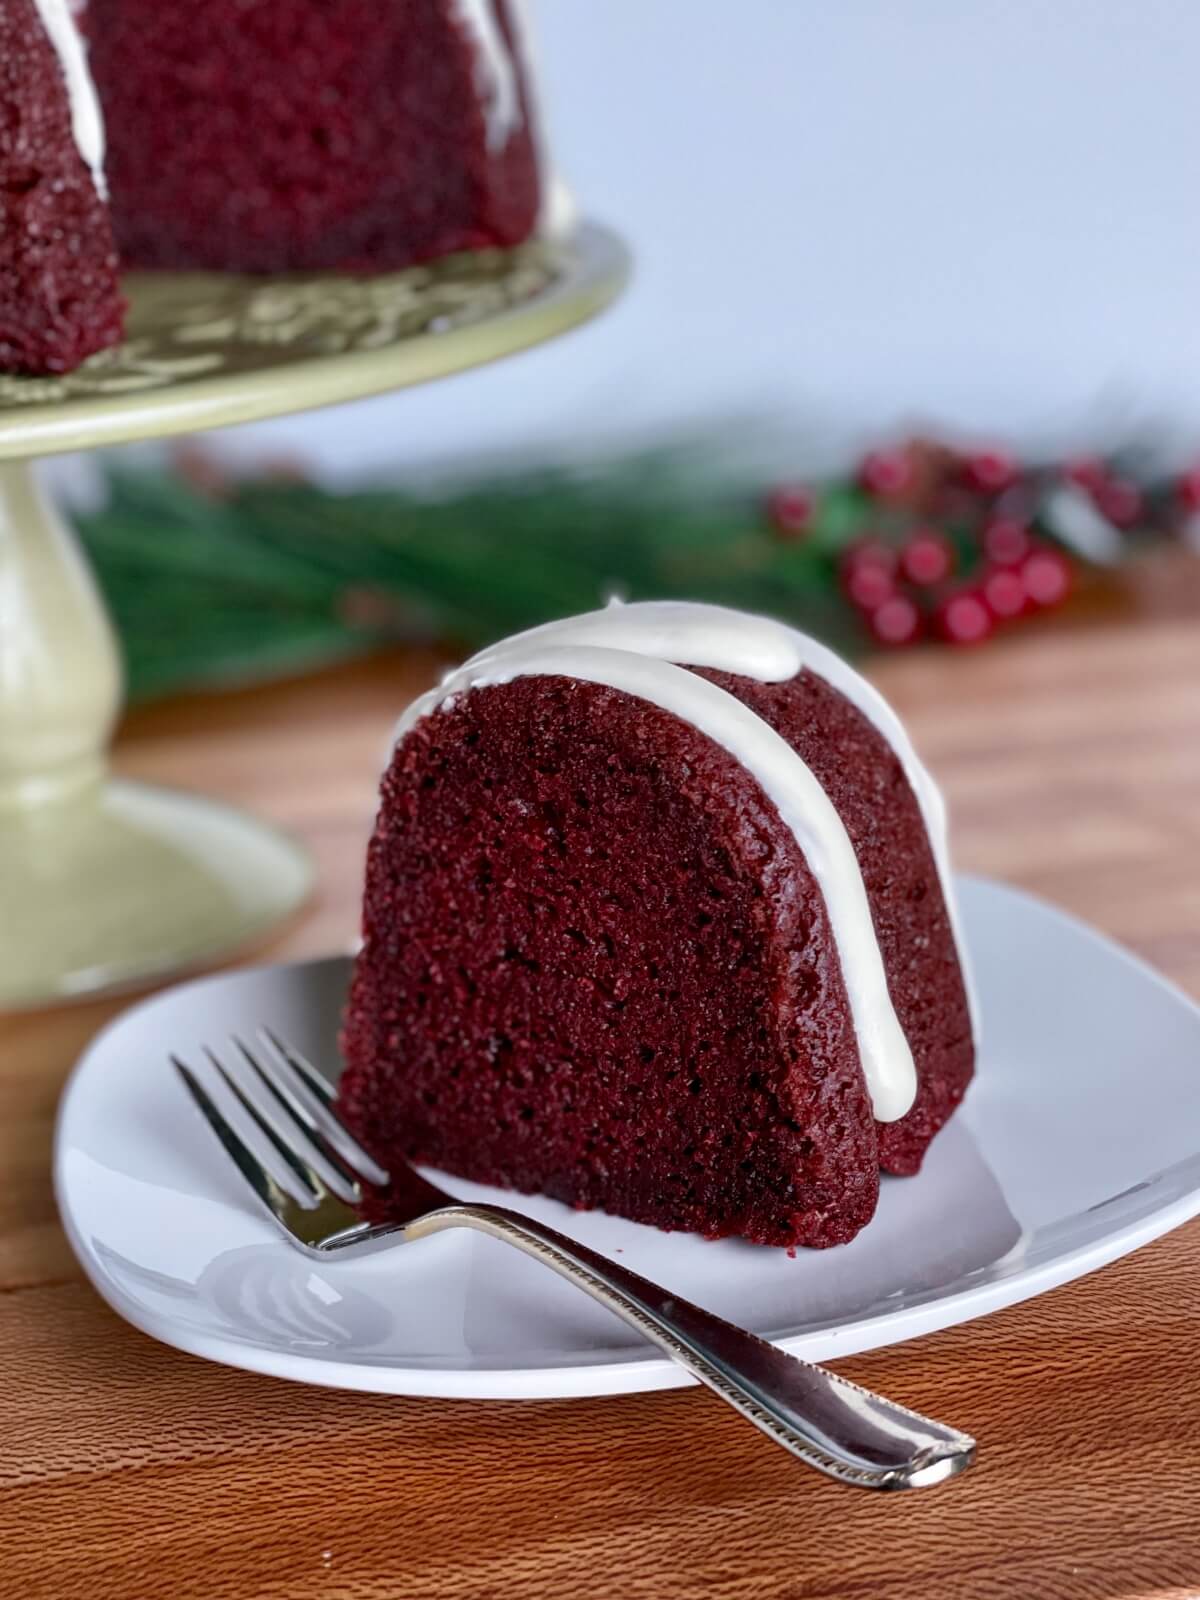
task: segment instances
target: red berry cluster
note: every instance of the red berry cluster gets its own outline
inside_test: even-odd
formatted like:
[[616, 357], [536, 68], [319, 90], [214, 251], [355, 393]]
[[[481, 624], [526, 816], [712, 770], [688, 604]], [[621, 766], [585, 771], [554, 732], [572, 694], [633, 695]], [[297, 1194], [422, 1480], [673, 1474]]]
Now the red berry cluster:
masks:
[[909, 533], [898, 546], [873, 537], [857, 541], [846, 550], [839, 564], [842, 589], [862, 616], [874, 640], [891, 647], [912, 643], [929, 633], [955, 645], [978, 644], [990, 637], [998, 626], [1034, 611], [1054, 607], [1067, 598], [1072, 582], [1072, 567], [1060, 550], [1034, 537], [1023, 523], [998, 518], [982, 530], [983, 561], [975, 561], [970, 576], [962, 575], [967, 564], [957, 544], [939, 530], [923, 526]]
[[[958, 646], [982, 643], [1004, 624], [1063, 603], [1073, 587], [1073, 563], [1038, 522], [1039, 487], [1012, 457], [995, 450], [964, 456], [925, 445], [911, 445], [901, 450], [873, 452], [864, 459], [855, 477], [865, 531], [829, 553], [842, 591], [877, 644], [898, 648], [930, 635]], [[766, 511], [778, 536], [796, 540], [821, 537], [822, 499], [804, 484], [786, 484], [771, 494]], [[1136, 484], [1096, 469], [1085, 486], [1099, 508], [1116, 525], [1129, 526], [1142, 515], [1142, 500]], [[1084, 488], [1076, 463], [1070, 480]], [[1200, 509], [1200, 472], [1194, 485]]]

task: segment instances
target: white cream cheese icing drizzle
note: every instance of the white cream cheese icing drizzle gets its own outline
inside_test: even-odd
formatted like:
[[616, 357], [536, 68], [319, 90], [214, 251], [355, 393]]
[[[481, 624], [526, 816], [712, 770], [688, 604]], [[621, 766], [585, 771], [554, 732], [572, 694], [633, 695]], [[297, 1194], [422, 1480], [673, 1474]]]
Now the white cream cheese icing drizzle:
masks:
[[98, 194], [104, 199], [107, 194], [103, 168], [105, 146], [103, 121], [99, 102], [87, 64], [84, 43], [67, 0], [34, 0], [46, 33], [58, 56], [68, 92], [73, 134], [79, 153], [89, 169]]
[[502, 149], [523, 121], [517, 69], [500, 25], [493, 0], [453, 0], [452, 8], [460, 25], [470, 38], [475, 50], [475, 87], [483, 107], [488, 148], [492, 151]]
[[528, 100], [531, 104], [531, 128], [541, 195], [536, 230], [539, 235], [553, 239], [563, 238], [570, 234], [579, 218], [573, 193], [552, 158], [545, 130], [540, 89], [540, 61], [535, 45], [535, 33], [526, 0], [508, 0], [507, 8], [520, 59], [523, 65]]
[[542, 127], [537, 96], [538, 81], [530, 18], [523, 0], [508, 0], [507, 12], [514, 44], [511, 49], [500, 23], [494, 0], [451, 0], [457, 21], [472, 43], [476, 53], [475, 86], [483, 108], [488, 149], [501, 151], [525, 121], [518, 62], [524, 67], [527, 101], [531, 103], [529, 122], [541, 194], [536, 230], [542, 236], [557, 238], [569, 234], [576, 220], [576, 209], [571, 192], [552, 161]]
[[958, 928], [946, 841], [945, 811], [940, 794], [920, 763], [898, 719], [878, 693], [832, 651], [781, 623], [718, 607], [690, 603], [654, 602], [609, 608], [535, 628], [480, 652], [405, 711], [395, 732], [398, 741], [420, 720], [463, 692], [532, 675], [562, 676], [606, 685], [645, 700], [693, 725], [745, 765], [793, 833], [822, 892], [838, 952], [864, 1073], [877, 1119], [892, 1122], [905, 1114], [915, 1097], [916, 1079], [911, 1052], [892, 1005], [863, 880], [846, 829], [819, 781], [791, 746], [740, 700], [685, 668], [699, 665], [771, 682], [787, 681], [806, 668], [823, 678], [868, 717], [896, 753], [924, 816], [964, 972], [968, 971]]

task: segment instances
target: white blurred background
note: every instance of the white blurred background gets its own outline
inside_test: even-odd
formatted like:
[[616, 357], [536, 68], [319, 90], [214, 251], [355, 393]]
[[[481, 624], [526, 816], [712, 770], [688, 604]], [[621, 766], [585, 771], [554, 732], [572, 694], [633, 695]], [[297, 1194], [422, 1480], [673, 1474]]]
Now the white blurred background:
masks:
[[913, 422], [1038, 450], [1099, 443], [1162, 424], [1193, 446], [1200, 434], [1199, 4], [1193, 0], [627, 0], [537, 0], [544, 96], [554, 147], [586, 213], [619, 227], [636, 252], [637, 279], [620, 307], [586, 330], [519, 359], [422, 390], [225, 435], [224, 446], [240, 456], [304, 452], [332, 476], [353, 478], [388, 466], [606, 445], [741, 412], [798, 419], [835, 448]]

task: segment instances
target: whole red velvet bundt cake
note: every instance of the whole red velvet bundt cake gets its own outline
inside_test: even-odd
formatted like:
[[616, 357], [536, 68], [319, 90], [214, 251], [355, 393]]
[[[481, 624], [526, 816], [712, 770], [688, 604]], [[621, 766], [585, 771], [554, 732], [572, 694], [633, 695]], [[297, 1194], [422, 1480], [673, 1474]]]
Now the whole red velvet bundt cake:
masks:
[[625, 605], [533, 630], [479, 654], [411, 708], [402, 720], [368, 857], [363, 930], [345, 1022], [341, 1104], [347, 1119], [386, 1167], [411, 1162], [667, 1227], [781, 1245], [844, 1243], [872, 1218], [881, 1171], [911, 1174], [964, 1093], [975, 1061], [971, 1011], [954, 914], [941, 801], [893, 713], [865, 681], [824, 647], [778, 623], [704, 605]]
[[264, 271], [339, 269], [385, 271], [460, 250], [517, 244], [532, 232], [539, 207], [539, 181], [526, 88], [507, 0], [89, 0], [84, 14], [91, 64], [108, 125], [108, 169], [118, 246], [130, 266]]
[[121, 336], [113, 232], [124, 267], [276, 272], [296, 270], [390, 271], [459, 251], [516, 245], [532, 235], [549, 210], [551, 185], [543, 176], [516, 0], [93, 0], [0, 0], [0, 176], [0, 370], [61, 371]]
[[117, 282], [117, 258], [103, 193], [101, 121], [66, 0], [0, 0], [0, 370], [39, 373], [63, 372], [120, 338], [123, 304]]

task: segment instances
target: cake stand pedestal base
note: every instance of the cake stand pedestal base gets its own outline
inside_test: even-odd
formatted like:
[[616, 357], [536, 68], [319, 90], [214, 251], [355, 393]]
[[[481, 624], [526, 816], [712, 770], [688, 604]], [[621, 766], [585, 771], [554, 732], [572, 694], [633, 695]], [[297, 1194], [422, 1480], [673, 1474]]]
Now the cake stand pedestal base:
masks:
[[0, 822], [0, 1009], [20, 1008], [143, 982], [171, 972], [210, 963], [262, 938], [304, 904], [312, 885], [312, 872], [306, 853], [287, 836], [231, 808], [198, 796], [110, 780], [97, 782], [60, 801], [3, 812]]
[[217, 959], [262, 936], [301, 905], [311, 889], [312, 870], [301, 848], [276, 830], [216, 802], [110, 779], [104, 756], [121, 699], [120, 657], [98, 592], [76, 543], [39, 490], [28, 462], [0, 462], [0, 1008], [24, 1007], [140, 981]]

